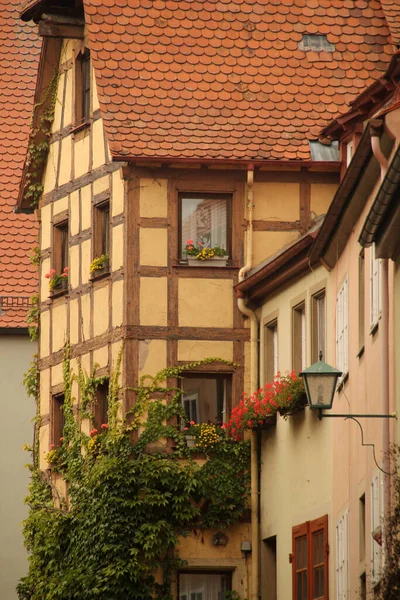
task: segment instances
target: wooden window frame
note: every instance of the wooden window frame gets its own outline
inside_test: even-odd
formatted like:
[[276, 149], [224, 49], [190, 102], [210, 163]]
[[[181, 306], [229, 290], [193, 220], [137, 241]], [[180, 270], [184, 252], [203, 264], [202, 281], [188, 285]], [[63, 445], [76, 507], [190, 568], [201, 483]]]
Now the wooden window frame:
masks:
[[264, 320], [264, 383], [272, 382], [278, 370], [279, 360], [279, 349], [278, 326], [278, 318], [276, 317], [268, 320]]
[[307, 329], [306, 318], [306, 306], [305, 299], [304, 299], [292, 306], [292, 369], [298, 373], [307, 366], [306, 363], [306, 352], [307, 344], [306, 333]]
[[[111, 211], [110, 200], [109, 198], [98, 203], [93, 206], [93, 213], [92, 260], [106, 254], [110, 256], [111, 242]], [[109, 273], [109, 267], [101, 272]], [[104, 216], [108, 213], [108, 219]], [[96, 272], [91, 275], [96, 276]]]
[[63, 412], [63, 408], [65, 400], [64, 393], [52, 394], [51, 401], [50, 426], [50, 442], [51, 446], [58, 447], [60, 446], [60, 439], [63, 435], [63, 430], [65, 422]]
[[[230, 372], [219, 373], [214, 371], [199, 371], [201, 372], [193, 371], [185, 372], [183, 377], [180, 378], [179, 387], [183, 390], [183, 379], [214, 379], [226, 382], [225, 386], [225, 413], [223, 416], [223, 422], [226, 422], [228, 420], [232, 406], [232, 380], [233, 374]], [[198, 402], [198, 410], [201, 403], [201, 399], [199, 395]], [[182, 397], [183, 400], [183, 394]]]
[[190, 199], [195, 199], [200, 197], [206, 199], [226, 199], [227, 201], [226, 229], [227, 233], [226, 248], [228, 255], [228, 264], [232, 264], [232, 227], [233, 197], [233, 193], [221, 191], [213, 192], [208, 191], [204, 192], [201, 191], [197, 192], [192, 190], [187, 192], [183, 191], [178, 191], [178, 262], [186, 262], [186, 258], [182, 253], [182, 244], [183, 240], [182, 233], [182, 202], [185, 198]]
[[[233, 569], [226, 568], [228, 569], [221, 568], [221, 569], [210, 570], [210, 569], [195, 569], [182, 570], [177, 572], [177, 599], [180, 600], [180, 576], [183, 575], [225, 575], [228, 579], [227, 583], [228, 591], [232, 591], [232, 581]], [[203, 600], [207, 600], [204, 597]]]
[[108, 424], [108, 405], [109, 383], [108, 379], [103, 383], [98, 385], [95, 394], [95, 402], [93, 403], [93, 407], [94, 427], [98, 429], [99, 433], [101, 430], [101, 424]]
[[89, 48], [85, 48], [84, 50], [79, 52], [76, 57], [75, 62], [75, 126], [74, 130], [88, 126], [90, 124], [91, 112], [91, 60]]
[[350, 543], [349, 529], [350, 525], [349, 514], [349, 510], [346, 509], [336, 523], [336, 583], [337, 597], [341, 600], [348, 600], [350, 592], [349, 566], [350, 554], [349, 541]]
[[68, 218], [64, 218], [63, 220], [54, 224], [53, 229], [53, 251], [52, 264], [57, 274], [61, 274], [63, 272], [64, 268], [69, 266], [69, 225]]
[[[323, 288], [311, 296], [311, 365], [319, 360], [320, 351], [322, 352], [323, 360], [326, 359], [326, 315], [327, 314], [326, 307], [326, 290]], [[322, 347], [320, 344], [320, 311], [319, 304], [322, 299], [324, 300], [323, 315], [323, 324], [324, 330]]]
[[324, 561], [323, 565], [324, 569], [324, 596], [317, 599], [320, 600], [329, 600], [329, 559], [328, 526], [328, 514], [324, 516], [314, 520], [303, 523], [292, 528], [292, 596], [293, 600], [299, 600], [297, 584], [297, 568], [296, 541], [301, 538], [305, 537], [307, 546], [307, 562], [305, 570], [307, 577], [307, 600], [313, 600], [314, 596], [314, 587], [313, 568], [319, 565], [314, 565], [312, 560], [314, 547], [314, 535], [322, 531], [325, 539], [323, 540], [324, 546]]

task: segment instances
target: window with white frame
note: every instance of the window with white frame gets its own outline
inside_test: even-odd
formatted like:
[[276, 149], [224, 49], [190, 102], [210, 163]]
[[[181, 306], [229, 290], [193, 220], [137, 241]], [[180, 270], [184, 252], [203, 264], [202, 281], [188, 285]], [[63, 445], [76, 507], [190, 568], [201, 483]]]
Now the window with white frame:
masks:
[[292, 321], [292, 362], [293, 370], [299, 372], [307, 366], [306, 359], [306, 324], [305, 303], [304, 301], [293, 308]]
[[348, 364], [348, 342], [349, 344], [348, 335], [348, 278], [346, 277], [337, 295], [336, 302], [336, 367], [343, 372], [342, 378], [347, 374], [349, 369]]
[[371, 577], [372, 583], [376, 583], [379, 579], [380, 571], [382, 547], [381, 511], [380, 506], [380, 482], [379, 475], [375, 475], [372, 480], [371, 485], [371, 533], [372, 537], [371, 552]]
[[347, 600], [350, 598], [349, 589], [349, 512], [347, 509], [336, 523], [336, 584], [336, 596], [337, 600]]
[[264, 376], [265, 382], [269, 382], [273, 380], [278, 370], [278, 320], [275, 319], [264, 326]]
[[380, 316], [381, 309], [380, 304], [380, 260], [376, 258], [375, 245], [373, 245], [370, 250], [370, 325], [371, 329], [374, 329], [378, 323]]

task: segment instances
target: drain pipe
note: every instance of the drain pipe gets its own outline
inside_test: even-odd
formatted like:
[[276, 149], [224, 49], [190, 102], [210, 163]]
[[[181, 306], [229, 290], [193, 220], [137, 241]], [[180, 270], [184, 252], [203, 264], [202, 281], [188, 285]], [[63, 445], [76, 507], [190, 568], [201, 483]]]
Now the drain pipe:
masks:
[[[389, 294], [388, 259], [381, 259], [381, 320], [379, 328], [380, 330], [380, 349], [382, 360], [381, 395], [381, 400], [382, 414], [390, 414], [389, 388]], [[373, 153], [380, 165], [381, 169], [381, 182], [384, 178], [388, 168], [388, 161], [381, 150], [380, 143], [380, 137], [383, 121], [374, 121], [371, 130], [371, 147]], [[390, 471], [390, 460], [388, 455], [390, 447], [390, 426], [389, 419], [384, 419], [382, 427], [382, 438], [383, 468], [388, 474]], [[383, 494], [384, 514], [388, 516], [390, 508], [390, 479], [389, 475], [384, 475], [383, 484]]]
[[[256, 432], [252, 430], [251, 435], [251, 529], [252, 551], [251, 588], [251, 600], [258, 600], [259, 594], [259, 521], [258, 508], [259, 504], [258, 491], [258, 441]], [[242, 314], [250, 319], [250, 387], [252, 392], [258, 389], [258, 321], [254, 311], [247, 307], [243, 295], [239, 293], [237, 301], [238, 308]], [[254, 165], [249, 164], [247, 174], [247, 206], [246, 255], [245, 253], [246, 264], [239, 270], [239, 282], [244, 280], [246, 274], [252, 267], [253, 235], [253, 199]]]

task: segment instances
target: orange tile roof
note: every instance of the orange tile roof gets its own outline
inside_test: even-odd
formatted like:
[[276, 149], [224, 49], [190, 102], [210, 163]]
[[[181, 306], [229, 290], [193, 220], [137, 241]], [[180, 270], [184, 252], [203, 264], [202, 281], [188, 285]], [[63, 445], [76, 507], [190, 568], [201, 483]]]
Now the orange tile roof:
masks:
[[26, 327], [25, 318], [27, 309], [26, 305], [27, 299], [37, 290], [37, 273], [28, 258], [31, 248], [37, 244], [38, 227], [33, 215], [15, 214], [13, 210], [17, 201], [20, 179], [27, 148], [40, 48], [40, 41], [34, 28], [19, 21], [19, 12], [16, 2], [3, 0], [0, 15], [0, 247], [0, 327]]
[[[89, 0], [84, 0], [85, 11], [102, 114], [112, 154], [117, 159], [140, 157], [188, 159], [310, 160], [308, 139], [318, 139], [319, 131], [339, 114], [347, 111], [349, 102], [386, 70], [393, 48], [388, 42], [389, 32], [380, 2], [375, 0]], [[323, 34], [335, 48], [333, 52], [304, 51], [297, 48], [303, 34]]]
[[400, 45], [400, 21], [399, 16], [400, 8], [400, 4], [399, 0], [381, 0], [382, 6], [386, 19], [391, 35], [392, 43], [396, 45]]

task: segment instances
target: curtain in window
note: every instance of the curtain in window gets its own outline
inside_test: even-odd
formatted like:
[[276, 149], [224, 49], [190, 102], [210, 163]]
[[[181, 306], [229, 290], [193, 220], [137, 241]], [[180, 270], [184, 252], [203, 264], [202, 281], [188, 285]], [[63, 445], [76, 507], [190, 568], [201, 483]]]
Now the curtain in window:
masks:
[[227, 579], [229, 575], [221, 574], [192, 574], [180, 574], [179, 581], [179, 600], [223, 600], [224, 592], [228, 590]]

